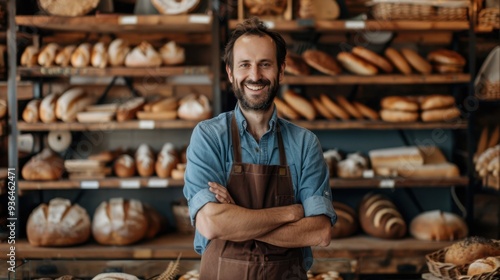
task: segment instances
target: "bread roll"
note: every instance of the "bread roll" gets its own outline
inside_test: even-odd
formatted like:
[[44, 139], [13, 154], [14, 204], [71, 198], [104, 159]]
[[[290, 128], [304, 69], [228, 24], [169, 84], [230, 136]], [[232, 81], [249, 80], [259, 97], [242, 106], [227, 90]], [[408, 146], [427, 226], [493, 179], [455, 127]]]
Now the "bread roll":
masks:
[[453, 107], [441, 109], [437, 109], [429, 110], [422, 111], [421, 116], [422, 121], [427, 122], [435, 122], [452, 120], [457, 118], [460, 117], [461, 113], [460, 111], [457, 107], [453, 106]]
[[305, 51], [302, 55], [303, 58], [308, 65], [325, 74], [334, 76], [339, 74], [343, 71], [335, 59], [327, 53], [322, 51], [309, 49]]
[[39, 111], [40, 109], [39, 116], [41, 121], [45, 123], [52, 123], [57, 121], [56, 111], [57, 101], [60, 96], [59, 94], [54, 92], [49, 94], [43, 98], [40, 104]]
[[60, 49], [60, 46], [56, 43], [49, 43], [49, 44], [42, 48], [37, 58], [38, 60], [38, 64], [44, 67], [48, 67], [54, 65], [55, 63], [55, 58]]
[[86, 107], [94, 102], [94, 99], [86, 94], [85, 90], [82, 88], [71, 88], [66, 91], [57, 99], [55, 112], [57, 118], [65, 122], [70, 122], [75, 120], [78, 112], [84, 111]]
[[335, 211], [337, 215], [337, 221], [332, 228], [332, 239], [348, 237], [352, 235], [357, 231], [359, 226], [358, 221], [357, 215], [354, 209], [346, 204], [334, 200], [333, 204]]
[[105, 68], [107, 66], [108, 62], [108, 56], [107, 47], [105, 43], [103, 42], [96, 42], [92, 48], [90, 63], [93, 67], [101, 68]]
[[363, 115], [358, 111], [356, 107], [351, 104], [345, 97], [341, 95], [338, 95], [337, 94], [336, 99], [339, 105], [343, 108], [353, 117], [357, 119], [363, 119]]
[[130, 274], [119, 272], [109, 272], [105, 273], [101, 273], [92, 278], [92, 280], [138, 280], [140, 279], [135, 276]]
[[305, 98], [296, 93], [292, 90], [286, 90], [283, 94], [283, 98], [287, 103], [291, 107], [297, 112], [305, 118], [310, 121], [315, 119], [316, 117], [316, 112], [312, 104]]
[[463, 265], [471, 263], [475, 260], [491, 256], [500, 256], [500, 242], [489, 239], [483, 237], [475, 236], [471, 236], [464, 239], [455, 243], [448, 247], [445, 253], [444, 260], [445, 263], [449, 263], [457, 265]]
[[397, 110], [388, 110], [384, 109], [379, 112], [381, 119], [387, 122], [415, 122], [418, 120], [419, 116], [418, 112], [403, 111]]
[[407, 229], [406, 224], [396, 206], [384, 195], [368, 193], [368, 194], [364, 196], [360, 204], [359, 210], [360, 222], [362, 229], [368, 234], [379, 238], [392, 239], [401, 238], [405, 236]]
[[125, 66], [130, 67], [159, 67], [162, 63], [162, 59], [159, 53], [154, 49], [152, 45], [145, 41], [144, 41], [134, 48], [126, 55], [125, 62]]
[[383, 70], [383, 71], [387, 73], [391, 73], [393, 71], [393, 67], [385, 58], [366, 48], [360, 46], [356, 46], [352, 49], [352, 53], [362, 58], [372, 64]]
[[463, 66], [467, 63], [464, 57], [457, 52], [452, 50], [446, 49], [438, 49], [428, 53], [427, 58], [427, 60], [431, 62], [431, 63], [440, 64], [450, 65]]
[[335, 117], [321, 101], [316, 97], [311, 98], [311, 100], [314, 107], [319, 114], [326, 119], [334, 119]]
[[155, 166], [155, 170], [158, 177], [162, 178], [166, 178], [171, 177], [171, 172], [176, 166], [179, 162], [179, 158], [174, 146], [172, 143], [165, 143], [162, 147], [157, 157], [157, 160]]
[[335, 116], [343, 120], [348, 120], [350, 117], [348, 113], [333, 101], [325, 94], [321, 94], [320, 96], [320, 100], [331, 113]]
[[419, 107], [419, 104], [415, 101], [407, 97], [401, 96], [387, 96], [383, 98], [382, 98], [380, 103], [382, 108], [392, 110], [409, 111], [411, 112], [418, 111]]
[[407, 61], [398, 51], [393, 48], [388, 47], [385, 51], [385, 55], [396, 68], [402, 73], [406, 75], [410, 75], [412, 71], [410, 66]]
[[179, 100], [178, 115], [180, 119], [198, 121], [204, 120], [210, 118], [212, 115], [212, 108], [209, 100], [205, 95], [201, 94], [191, 94]]
[[128, 42], [122, 39], [118, 38], [111, 42], [108, 48], [108, 61], [111, 66], [121, 66], [124, 64], [126, 56], [130, 50], [130, 47], [128, 46]]
[[40, 121], [39, 114], [39, 107], [41, 103], [41, 99], [34, 99], [30, 101], [29, 101], [25, 108], [24, 109], [22, 114], [22, 118], [25, 122], [30, 123], [35, 123]]
[[459, 65], [443, 64], [433, 64], [432, 67], [435, 72], [443, 74], [450, 73], [462, 73], [463, 71], [463, 66]]
[[310, 73], [310, 69], [308, 65], [301, 56], [287, 52], [286, 58], [286, 62], [285, 73], [288, 73], [294, 75], [309, 75]]
[[116, 176], [124, 178], [134, 176], [136, 172], [136, 166], [134, 158], [127, 154], [123, 154], [116, 158], [113, 165], [113, 169]]
[[58, 53], [57, 53], [54, 61], [56, 65], [63, 67], [65, 67], [69, 66], [71, 61], [71, 57], [73, 53], [76, 48], [76, 45], [69, 45], [60, 49]]
[[274, 102], [275, 105], [277, 110], [280, 117], [292, 120], [297, 120], [301, 117], [299, 113], [295, 111], [292, 107], [279, 97], [275, 97]]
[[32, 67], [38, 64], [38, 56], [39, 50], [37, 47], [33, 46], [28, 46], [23, 52], [21, 56], [20, 63], [23, 66], [28, 67]]
[[136, 117], [136, 113], [142, 109], [144, 107], [145, 103], [145, 98], [143, 97], [136, 97], [131, 99], [130, 99], [119, 105], [118, 110], [117, 108], [116, 118], [118, 122], [122, 122], [128, 120], [133, 119]]
[[423, 110], [427, 110], [445, 108], [455, 105], [455, 99], [453, 96], [449, 95], [433, 94], [434, 95], [423, 96], [420, 100], [420, 108]]
[[82, 0], [78, 1], [64, 0], [38, 0], [38, 3], [41, 9], [51, 15], [72, 17], [77, 16], [81, 16], [85, 15], [96, 8], [100, 1], [98, 0]]
[[494, 256], [490, 257], [478, 259], [473, 262], [468, 266], [467, 273], [468, 276], [472, 276], [492, 272], [496, 270], [500, 267], [500, 256], [492, 257]]
[[420, 240], [439, 241], [452, 241], [465, 238], [468, 234], [468, 228], [463, 218], [453, 213], [445, 212], [438, 210], [428, 211], [420, 214], [413, 219], [410, 224], [410, 232], [413, 237]]
[[85, 209], [76, 204], [71, 205], [69, 200], [61, 198], [55, 198], [50, 200], [49, 204], [42, 203], [32, 211], [28, 219], [26, 232], [29, 243], [34, 246], [67, 246], [79, 244], [87, 241], [90, 236], [90, 219]]
[[374, 120], [378, 120], [380, 119], [379, 115], [376, 111], [361, 103], [356, 101], [353, 101], [352, 103], [361, 114], [363, 116], [369, 119]]
[[361, 178], [364, 170], [368, 169], [368, 161], [365, 157], [358, 153], [353, 153], [348, 155], [345, 159], [339, 162], [337, 166], [337, 173], [338, 177], [343, 178]]
[[338, 60], [342, 65], [342, 66], [352, 73], [359, 75], [363, 75], [367, 76], [371, 75], [375, 75], [378, 73], [378, 69], [373, 65], [365, 60], [351, 53], [345, 52], [340, 52], [336, 55]]
[[71, 65], [74, 67], [83, 68], [81, 67], [86, 67], [90, 65], [91, 51], [92, 47], [90, 43], [82, 43], [74, 50], [71, 56]]
[[429, 74], [432, 72], [432, 68], [431, 64], [422, 57], [415, 51], [411, 49], [407, 48], [403, 48], [402, 47], [401, 52], [411, 66], [419, 72], [423, 74]]
[[172, 15], [189, 13], [195, 9], [199, 5], [200, 0], [151, 0], [151, 2], [156, 9], [162, 14]]
[[148, 177], [153, 175], [155, 168], [155, 157], [153, 152], [149, 145], [145, 144], [141, 144], [137, 150], [135, 154], [135, 159], [137, 171], [141, 177]]
[[185, 49], [177, 44], [176, 43], [175, 41], [170, 41], [161, 47], [159, 51], [164, 65], [179, 65], [184, 63], [185, 61]]
[[108, 201], [103, 201], [95, 211], [92, 222], [92, 231], [94, 239], [99, 243], [105, 245], [127, 245], [135, 243], [144, 238], [147, 231], [148, 224], [141, 201], [133, 199], [126, 200], [122, 198], [113, 198]]
[[57, 154], [53, 152], [50, 148], [46, 148], [38, 154], [34, 156], [23, 166], [22, 171], [22, 175], [25, 180], [31, 180], [52, 181], [57, 180], [61, 178], [64, 171], [64, 162], [62, 158]]

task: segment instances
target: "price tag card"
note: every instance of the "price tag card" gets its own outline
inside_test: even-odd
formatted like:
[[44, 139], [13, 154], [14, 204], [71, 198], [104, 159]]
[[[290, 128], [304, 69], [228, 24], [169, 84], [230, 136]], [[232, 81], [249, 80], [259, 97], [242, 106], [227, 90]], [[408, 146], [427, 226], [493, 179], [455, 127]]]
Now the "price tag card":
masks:
[[382, 188], [394, 188], [395, 186], [395, 181], [392, 179], [384, 179], [379, 182], [379, 187]]
[[142, 120], [140, 121], [139, 122], [139, 129], [154, 129], [155, 127], [155, 121], [151, 120]]
[[136, 25], [138, 23], [138, 19], [137, 16], [120, 16], [119, 19], [119, 24], [124, 25]]
[[98, 189], [99, 187], [99, 182], [97, 181], [81, 181], [80, 183], [80, 187], [83, 189]]
[[124, 180], [120, 181], [120, 188], [133, 189], [141, 188], [140, 187], [140, 181], [138, 180]]
[[161, 188], [168, 187], [169, 184], [168, 179], [149, 179], [148, 183], [148, 187], [155, 188]]
[[190, 15], [188, 19], [188, 22], [191, 23], [205, 24], [209, 24], [210, 22], [210, 16], [208, 15]]
[[370, 169], [366, 170], [363, 170], [363, 172], [362, 177], [365, 178], [374, 178], [375, 172], [374, 174], [374, 170]]
[[366, 26], [366, 22], [364, 21], [345, 21], [345, 28], [348, 29], [364, 29]]
[[265, 20], [263, 21], [265, 25], [266, 26], [270, 29], [274, 29], [275, 27], [275, 22], [273, 21]]

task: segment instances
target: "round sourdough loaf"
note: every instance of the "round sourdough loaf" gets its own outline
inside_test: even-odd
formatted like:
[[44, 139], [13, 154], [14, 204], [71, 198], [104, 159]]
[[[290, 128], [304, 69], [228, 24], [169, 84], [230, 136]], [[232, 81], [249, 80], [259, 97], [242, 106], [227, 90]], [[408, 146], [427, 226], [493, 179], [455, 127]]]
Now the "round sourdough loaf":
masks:
[[369, 193], [364, 196], [360, 204], [358, 213], [359, 213], [360, 222], [362, 229], [368, 234], [380, 238], [391, 239], [402, 238], [406, 233], [407, 229], [406, 224], [400, 213], [392, 201], [387, 198], [385, 195]]
[[451, 263], [457, 265], [462, 265], [469, 264], [478, 259], [487, 257], [492, 256], [500, 256], [500, 242], [491, 239], [478, 236], [471, 236], [455, 243], [448, 247], [445, 253], [444, 259], [445, 263]]
[[27, 238], [30, 244], [34, 246], [69, 246], [84, 243], [90, 238], [90, 219], [85, 209], [76, 204], [71, 205], [71, 203], [68, 199], [60, 198], [55, 198], [50, 200], [48, 205], [44, 203], [41, 204], [31, 212], [27, 222]]
[[334, 57], [325, 52], [318, 50], [314, 50], [310, 49], [303, 52], [302, 56], [306, 63], [313, 68], [325, 74], [334, 76], [339, 74], [343, 71], [337, 62]]
[[410, 234], [417, 239], [421, 240], [444, 241], [451, 241], [465, 238], [468, 233], [468, 228], [465, 222], [462, 218], [455, 214], [438, 210], [428, 211], [420, 214], [414, 218], [410, 224]]
[[332, 228], [332, 238], [342, 238], [350, 236], [354, 234], [359, 228], [357, 215], [354, 209], [346, 204], [334, 200], [333, 205], [337, 215], [337, 220], [335, 224]]
[[142, 203], [138, 200], [132, 199], [126, 200], [122, 198], [113, 198], [108, 201], [103, 201], [95, 211], [92, 222], [92, 231], [94, 239], [99, 243], [105, 245], [128, 245], [136, 242], [145, 237], [148, 229], [148, 221], [145, 215]]

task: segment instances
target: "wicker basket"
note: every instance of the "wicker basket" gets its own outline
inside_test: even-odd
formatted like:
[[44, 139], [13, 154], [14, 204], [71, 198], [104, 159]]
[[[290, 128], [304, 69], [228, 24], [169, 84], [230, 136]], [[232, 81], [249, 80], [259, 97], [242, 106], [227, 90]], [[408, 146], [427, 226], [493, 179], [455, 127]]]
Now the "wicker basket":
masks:
[[173, 205], [173, 212], [176, 223], [177, 229], [178, 232], [186, 234], [193, 234], [194, 232], [194, 228], [191, 224], [189, 213], [189, 210], [187, 205]]
[[378, 20], [429, 20], [452, 21], [464, 21], [468, 20], [469, 3], [466, 1], [436, 1], [422, 0], [418, 1], [410, 0], [373, 0], [367, 4], [372, 6], [371, 13], [374, 18]]
[[475, 92], [476, 96], [480, 99], [487, 100], [500, 100], [500, 46], [497, 46], [492, 50], [483, 63], [479, 71], [475, 81]]
[[478, 17], [478, 26], [481, 27], [485, 27], [500, 28], [500, 8], [485, 8], [480, 11]]

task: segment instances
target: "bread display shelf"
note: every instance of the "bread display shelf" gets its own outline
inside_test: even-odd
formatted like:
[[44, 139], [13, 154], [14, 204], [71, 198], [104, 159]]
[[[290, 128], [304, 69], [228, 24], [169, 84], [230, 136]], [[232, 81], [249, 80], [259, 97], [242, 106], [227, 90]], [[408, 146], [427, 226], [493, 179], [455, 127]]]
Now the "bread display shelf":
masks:
[[197, 121], [183, 120], [130, 120], [132, 121], [116, 122], [115, 121], [109, 122], [105, 121], [96, 123], [63, 122], [51, 123], [29, 123], [22, 121], [18, 121], [18, 131], [58, 131], [62, 130], [81, 131], [101, 131], [124, 130], [134, 130], [171, 129], [193, 129], [198, 122]]
[[458, 74], [442, 74], [420, 75], [415, 74], [411, 75], [392, 74], [384, 75], [365, 76], [344, 74], [336, 76], [317, 75], [303, 76], [285, 76], [283, 82], [284, 84], [299, 85], [328, 85], [351, 84], [389, 84], [393, 85], [400, 84], [443, 84], [466, 83], [470, 82], [471, 77], [470, 74], [462, 73]]
[[346, 188], [402, 188], [409, 187], [413, 188], [418, 187], [439, 187], [462, 186], [467, 186], [469, 181], [468, 177], [462, 176], [461, 177], [441, 178], [404, 178], [400, 177], [396, 178], [370, 178], [348, 179], [336, 178], [330, 179], [330, 184], [333, 189]]
[[21, 180], [17, 183], [20, 190], [38, 190], [61, 189], [128, 189], [153, 188], [182, 187], [184, 183], [183, 180], [177, 180], [170, 178], [148, 177], [132, 177], [128, 178], [108, 177], [109, 178], [97, 179], [75, 180], [65, 179], [54, 181], [27, 181]]
[[332, 120], [317, 120], [313, 121], [301, 120], [292, 120], [293, 123], [311, 130], [326, 130], [349, 129], [362, 129], [375, 130], [398, 129], [458, 129], [467, 129], [467, 121], [463, 120], [454, 120], [446, 122], [391, 122], [367, 120], [358, 120], [346, 121], [338, 120], [339, 121]]
[[[16, 96], [18, 100], [23, 100], [32, 99], [33, 97], [33, 85], [31, 82], [25, 81], [18, 81], [16, 85]], [[7, 82], [0, 82], [0, 99], [7, 99]]]
[[97, 68], [91, 67], [78, 68], [68, 67], [18, 67], [18, 75], [25, 77], [56, 76], [95, 76], [99, 77], [106, 76], [144, 77], [151, 76], [149, 77], [192, 75], [209, 75], [211, 71], [209, 66], [178, 66], [174, 67], [149, 67], [145, 68], [119, 67]]
[[52, 16], [31, 16], [16, 16], [15, 20], [17, 25], [22, 26], [33, 26], [42, 29], [50, 30], [69, 31], [106, 32], [112, 33], [129, 31], [152, 32], [168, 31], [169, 32], [210, 32], [212, 24], [212, 16], [204, 14], [174, 15], [123, 15], [113, 14], [109, 15], [103, 14], [104, 15], [72, 17]]
[[[274, 21], [266, 21], [267, 26], [278, 31], [307, 31], [313, 28], [317, 31], [323, 32], [334, 31], [351, 31], [360, 30], [395, 31], [454, 31], [469, 30], [469, 21], [385, 21], [369, 20], [365, 21], [357, 20], [318, 20], [300, 19], [288, 21], [284, 20]], [[229, 29], [234, 29], [240, 21], [236, 20], [230, 20], [229, 25]]]

